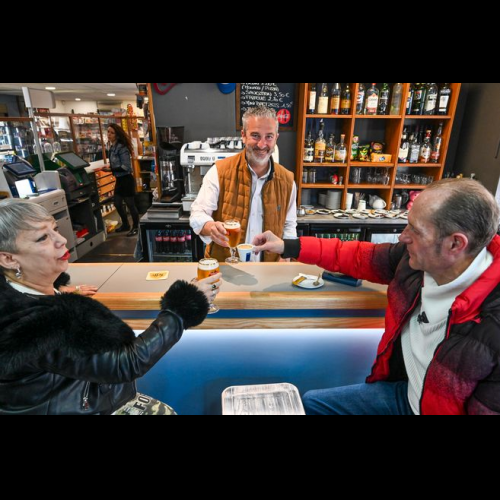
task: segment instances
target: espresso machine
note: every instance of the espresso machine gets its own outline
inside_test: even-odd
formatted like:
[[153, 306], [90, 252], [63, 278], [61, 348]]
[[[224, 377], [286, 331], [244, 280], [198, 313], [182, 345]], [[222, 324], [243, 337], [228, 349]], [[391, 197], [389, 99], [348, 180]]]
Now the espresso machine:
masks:
[[182, 147], [184, 135], [184, 127], [159, 127], [157, 130], [158, 154], [160, 172], [162, 187], [162, 192], [161, 203], [170, 204], [180, 203], [184, 192], [184, 181], [180, 164], [180, 151]]
[[201, 188], [203, 182], [203, 178], [208, 172], [211, 167], [218, 161], [241, 153], [244, 147], [241, 138], [226, 137], [228, 138], [209, 138], [206, 142], [196, 141], [186, 144], [181, 148], [180, 161], [184, 175], [184, 179], [185, 197], [182, 199], [184, 211], [189, 211]]

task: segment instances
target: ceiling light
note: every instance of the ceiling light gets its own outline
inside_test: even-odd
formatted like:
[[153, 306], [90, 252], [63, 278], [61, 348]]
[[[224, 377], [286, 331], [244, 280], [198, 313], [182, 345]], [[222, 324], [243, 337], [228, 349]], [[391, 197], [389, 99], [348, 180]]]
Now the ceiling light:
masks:
[[110, 97], [114, 97], [117, 95], [113, 93], [108, 93], [107, 96]]
[[75, 101], [81, 101], [81, 98], [76, 98]]
[[45, 89], [51, 91], [56, 90], [56, 87], [45, 87]]

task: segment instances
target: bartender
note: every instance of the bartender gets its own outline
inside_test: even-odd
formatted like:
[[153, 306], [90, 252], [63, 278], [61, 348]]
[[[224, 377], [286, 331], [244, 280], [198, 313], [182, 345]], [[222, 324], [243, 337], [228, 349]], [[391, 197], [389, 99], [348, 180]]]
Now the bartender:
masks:
[[[230, 256], [227, 232], [222, 224], [227, 220], [238, 220], [241, 224], [241, 243], [251, 243], [255, 237], [265, 231], [270, 230], [286, 239], [297, 238], [297, 221], [296, 206], [297, 190], [293, 174], [284, 167], [274, 162], [273, 155], [279, 135], [279, 123], [274, 110], [262, 106], [248, 110], [243, 117], [242, 137], [246, 149], [240, 154], [217, 162], [206, 175], [198, 197], [192, 206], [190, 224], [194, 231], [207, 244], [206, 257], [214, 258], [221, 262]], [[281, 260], [279, 254], [264, 254], [264, 262], [274, 262]], [[252, 259], [260, 261], [260, 257], [253, 254]]]

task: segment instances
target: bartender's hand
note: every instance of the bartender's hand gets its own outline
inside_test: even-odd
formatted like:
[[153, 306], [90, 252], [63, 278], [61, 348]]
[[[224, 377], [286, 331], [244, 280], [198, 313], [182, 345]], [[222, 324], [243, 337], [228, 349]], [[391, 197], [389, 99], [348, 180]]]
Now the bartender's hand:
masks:
[[74, 287], [69, 286], [65, 287], [65, 286], [60, 287], [59, 290], [62, 293], [72, 293], [77, 294], [82, 296], [91, 297], [95, 295], [98, 291], [98, 287], [86, 285], [82, 285], [80, 286], [72, 286]]
[[264, 233], [255, 237], [253, 241], [254, 249], [255, 254], [266, 251], [280, 255], [284, 254], [285, 248], [284, 241], [279, 238], [270, 231]]
[[222, 275], [223, 274], [219, 273], [203, 280], [199, 280], [195, 279], [192, 282], [200, 291], [204, 293], [207, 298], [208, 302], [213, 302], [218, 294], [220, 293], [220, 289], [223, 284]]
[[227, 236], [227, 231], [226, 231], [222, 222], [207, 222], [204, 227], [202, 231], [202, 235], [207, 236], [211, 238], [213, 242], [222, 247], [229, 248], [229, 240]]
[[102, 171], [109, 173], [113, 172], [111, 171], [113, 170], [109, 167], [106, 167], [102, 168]]

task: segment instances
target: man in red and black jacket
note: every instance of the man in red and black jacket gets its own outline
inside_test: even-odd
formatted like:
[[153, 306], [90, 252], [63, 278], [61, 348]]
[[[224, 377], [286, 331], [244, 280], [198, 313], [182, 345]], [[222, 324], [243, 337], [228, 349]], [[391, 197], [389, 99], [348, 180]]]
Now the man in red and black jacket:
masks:
[[283, 241], [269, 232], [255, 238], [256, 252], [269, 251], [335, 272], [340, 272], [356, 278], [387, 285], [389, 305], [386, 316], [386, 330], [379, 347], [376, 362], [366, 384], [356, 386], [310, 392], [303, 397], [307, 414], [477, 415], [500, 415], [500, 238], [497, 234], [500, 215], [500, 210], [493, 196], [478, 182], [470, 180], [447, 180], [433, 184], [417, 199], [409, 216], [409, 224], [396, 245], [347, 242], [309, 238]]

